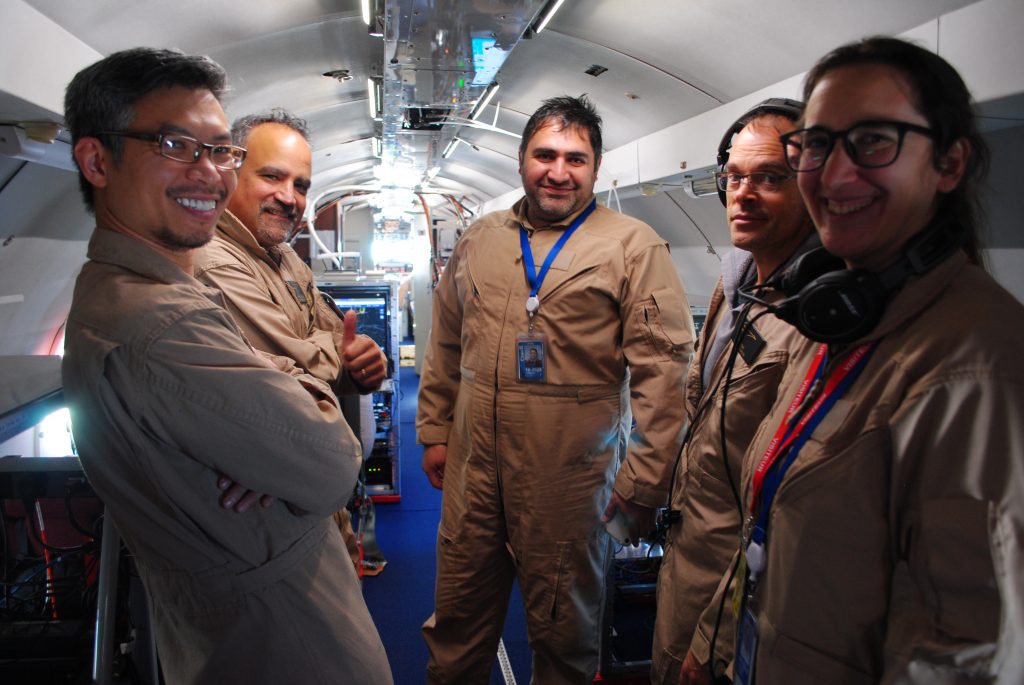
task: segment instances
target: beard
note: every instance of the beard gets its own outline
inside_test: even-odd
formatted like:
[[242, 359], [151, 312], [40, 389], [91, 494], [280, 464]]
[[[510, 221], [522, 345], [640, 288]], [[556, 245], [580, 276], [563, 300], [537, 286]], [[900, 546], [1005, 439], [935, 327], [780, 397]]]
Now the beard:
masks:
[[577, 208], [576, 204], [579, 199], [578, 194], [573, 194], [563, 197], [552, 197], [545, 194], [539, 189], [526, 193], [530, 209], [534, 219], [539, 219], [549, 223], [556, 223], [571, 215]]
[[208, 232], [202, 233], [191, 233], [181, 234], [173, 232], [168, 227], [163, 227], [155, 234], [155, 238], [158, 243], [172, 251], [177, 252], [182, 252], [198, 248], [203, 246], [210, 242], [214, 235], [214, 226], [211, 226]]
[[256, 225], [251, 229], [258, 243], [266, 249], [286, 241], [298, 224], [299, 215], [296, 211], [281, 207], [272, 207], [270, 208], [262, 208], [256, 219]]

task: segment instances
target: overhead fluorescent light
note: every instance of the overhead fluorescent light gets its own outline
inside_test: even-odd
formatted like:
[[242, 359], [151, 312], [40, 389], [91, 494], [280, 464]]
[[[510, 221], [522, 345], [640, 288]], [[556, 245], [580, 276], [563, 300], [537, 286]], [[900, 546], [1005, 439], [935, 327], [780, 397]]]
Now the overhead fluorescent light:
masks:
[[446, 159], [453, 153], [455, 149], [462, 140], [456, 137], [452, 139], [446, 147], [442, 154], [442, 158]]
[[492, 82], [475, 106], [470, 115], [470, 120], [476, 120], [482, 113], [500, 87], [497, 82]]
[[368, 35], [376, 37], [383, 37], [385, 22], [385, 0], [362, 0], [364, 11], [364, 19], [368, 25]]
[[550, 6], [550, 8], [535, 29], [535, 33], [538, 34], [542, 32], [558, 9], [563, 4], [564, 0], [555, 0], [554, 4]]
[[381, 117], [383, 104], [382, 99], [382, 78], [373, 76], [367, 78], [368, 97], [369, 109], [371, 118], [376, 119]]

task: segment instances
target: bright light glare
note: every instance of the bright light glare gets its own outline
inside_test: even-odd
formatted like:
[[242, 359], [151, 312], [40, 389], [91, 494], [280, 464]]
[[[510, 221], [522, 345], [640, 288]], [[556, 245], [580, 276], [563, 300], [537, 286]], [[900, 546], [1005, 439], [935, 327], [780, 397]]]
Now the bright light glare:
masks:
[[537, 28], [536, 31], [537, 34], [541, 33], [562, 4], [563, 4], [564, 0], [558, 0], [555, 4], [545, 17]]
[[482, 99], [475, 107], [470, 119], [474, 120], [478, 119], [498, 90], [500, 86], [496, 82], [489, 87], [489, 88]]
[[35, 428], [37, 432], [39, 441], [38, 448], [38, 457], [60, 457], [73, 455], [71, 440], [71, 430], [70, 415], [67, 408], [62, 408], [50, 414]]
[[429, 261], [430, 249], [429, 241], [424, 233], [420, 235], [413, 235], [407, 238], [375, 238], [371, 244], [371, 255], [375, 265], [387, 262], [412, 263], [414, 266], [414, 270], [418, 270]]
[[361, 4], [362, 6], [362, 17], [364, 22], [368, 25], [370, 24], [370, 0], [362, 0]]
[[376, 118], [377, 114], [377, 108], [375, 86], [374, 82], [372, 78], [367, 79], [369, 109], [371, 118]]

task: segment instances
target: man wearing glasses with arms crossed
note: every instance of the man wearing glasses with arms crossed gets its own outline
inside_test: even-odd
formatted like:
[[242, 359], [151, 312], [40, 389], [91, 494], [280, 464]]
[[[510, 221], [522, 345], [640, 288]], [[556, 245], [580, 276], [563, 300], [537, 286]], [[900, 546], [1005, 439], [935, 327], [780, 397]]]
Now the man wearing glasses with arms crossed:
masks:
[[[233, 190], [246, 150], [233, 146], [219, 98], [227, 85], [223, 70], [209, 59], [142, 48], [116, 53], [79, 72], [67, 89], [65, 105], [83, 196], [97, 223], [75, 291], [67, 325], [64, 385], [84, 469], [135, 556], [137, 567], [152, 600], [157, 645], [166, 683], [291, 682], [391, 683], [388, 664], [336, 526], [330, 518], [351, 492], [359, 467], [360, 449], [326, 384], [298, 370], [289, 359], [256, 354], [226, 311], [221, 296], [192, 278], [192, 251], [211, 239], [215, 224]], [[222, 473], [247, 489], [275, 496], [277, 502], [238, 515], [226, 513], [219, 504], [218, 476]]]

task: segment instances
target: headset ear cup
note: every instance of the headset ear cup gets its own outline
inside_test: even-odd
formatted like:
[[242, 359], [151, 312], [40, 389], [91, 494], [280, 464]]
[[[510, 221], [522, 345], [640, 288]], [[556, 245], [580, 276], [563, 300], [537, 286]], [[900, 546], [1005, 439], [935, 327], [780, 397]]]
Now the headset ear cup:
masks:
[[791, 322], [806, 337], [819, 342], [839, 344], [852, 342], [873, 330], [880, 320], [888, 299], [886, 289], [876, 274], [860, 270], [844, 270], [824, 274], [805, 286], [797, 296], [795, 322]]
[[769, 281], [767, 285], [780, 291], [788, 297], [796, 296], [805, 286], [818, 277], [830, 272], [844, 270], [846, 265], [841, 259], [829, 253], [821, 246], [805, 253], [798, 258], [787, 268]]

